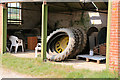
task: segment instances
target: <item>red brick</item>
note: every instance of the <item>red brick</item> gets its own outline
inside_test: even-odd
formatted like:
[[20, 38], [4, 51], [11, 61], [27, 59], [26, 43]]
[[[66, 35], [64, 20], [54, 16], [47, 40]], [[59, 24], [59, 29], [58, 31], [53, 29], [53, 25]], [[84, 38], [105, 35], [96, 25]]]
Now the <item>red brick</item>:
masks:
[[[114, 70], [114, 69], [118, 70], [118, 65], [120, 65], [120, 62], [119, 63], [118, 60], [120, 61], [120, 57], [119, 58], [120, 55], [119, 53], [120, 49], [119, 51], [120, 47], [120, 39], [119, 41], [120, 37], [119, 39], [120, 33], [120, 27], [119, 29], [120, 25], [120, 15], [119, 17], [120, 11], [120, 3], [119, 2], [120, 0], [114, 0], [112, 3], [112, 12], [111, 21], [111, 25], [110, 40], [110, 47], [109, 60], [110, 70]], [[119, 72], [120, 74], [120, 69]], [[114, 68], [115, 67], [117, 68]]]

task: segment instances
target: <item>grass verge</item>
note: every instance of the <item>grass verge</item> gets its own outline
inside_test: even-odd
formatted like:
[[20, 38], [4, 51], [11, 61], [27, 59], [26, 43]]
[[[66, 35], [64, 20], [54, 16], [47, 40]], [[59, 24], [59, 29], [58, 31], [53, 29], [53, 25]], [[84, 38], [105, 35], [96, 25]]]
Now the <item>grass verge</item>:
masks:
[[93, 71], [82, 69], [75, 69], [71, 66], [62, 65], [58, 64], [54, 64], [49, 62], [44, 63], [39, 59], [41, 58], [30, 59], [32, 58], [20, 58], [13, 56], [10, 54], [3, 54], [2, 57], [2, 63], [3, 67], [7, 68], [20, 73], [29, 75], [38, 77], [43, 78], [115, 78], [119, 77], [117, 75], [117, 73], [112, 73], [106, 70], [97, 72], [98, 71]]

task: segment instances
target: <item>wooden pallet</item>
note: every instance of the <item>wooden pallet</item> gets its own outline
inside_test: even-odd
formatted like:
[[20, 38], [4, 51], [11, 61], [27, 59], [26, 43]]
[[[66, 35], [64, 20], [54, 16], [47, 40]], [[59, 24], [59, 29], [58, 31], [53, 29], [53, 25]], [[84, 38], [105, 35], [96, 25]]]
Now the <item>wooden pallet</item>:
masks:
[[106, 58], [106, 56], [96, 55], [93, 56], [89, 55], [78, 55], [77, 54], [76, 59], [82, 58], [86, 58], [87, 63], [89, 60], [89, 59], [96, 60], [97, 60], [98, 65], [99, 64], [101, 60], [105, 60]]

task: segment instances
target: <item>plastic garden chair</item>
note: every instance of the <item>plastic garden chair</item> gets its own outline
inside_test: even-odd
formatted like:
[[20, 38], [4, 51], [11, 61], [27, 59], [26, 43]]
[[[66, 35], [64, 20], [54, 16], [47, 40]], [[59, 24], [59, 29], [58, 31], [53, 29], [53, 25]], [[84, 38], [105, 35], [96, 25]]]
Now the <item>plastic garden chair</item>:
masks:
[[35, 48], [35, 57], [37, 57], [37, 51], [40, 50], [41, 50], [41, 43], [37, 43], [37, 46]]
[[22, 46], [22, 52], [24, 52], [23, 44], [23, 40], [19, 39], [17, 38], [19, 37], [14, 36], [10, 36], [9, 39], [11, 42], [10, 53], [12, 50], [13, 45], [15, 48], [15, 53], [17, 53], [18, 47], [21, 46]]

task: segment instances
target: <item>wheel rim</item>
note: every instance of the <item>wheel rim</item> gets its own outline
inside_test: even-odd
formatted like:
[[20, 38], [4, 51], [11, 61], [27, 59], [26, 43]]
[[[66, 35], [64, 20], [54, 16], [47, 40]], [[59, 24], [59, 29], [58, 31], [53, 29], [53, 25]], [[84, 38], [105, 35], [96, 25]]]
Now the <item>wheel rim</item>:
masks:
[[61, 37], [57, 42], [56, 40], [55, 47], [55, 51], [58, 53], [60, 53], [64, 51], [67, 46], [69, 41], [69, 37], [68, 36], [65, 36]]

